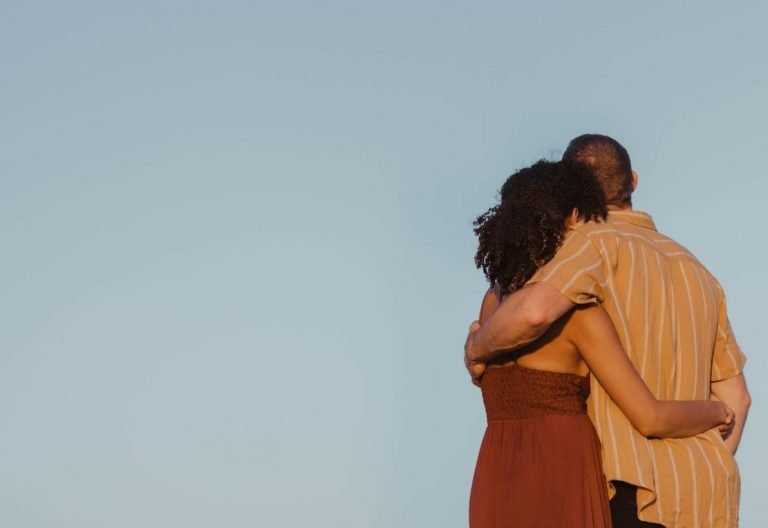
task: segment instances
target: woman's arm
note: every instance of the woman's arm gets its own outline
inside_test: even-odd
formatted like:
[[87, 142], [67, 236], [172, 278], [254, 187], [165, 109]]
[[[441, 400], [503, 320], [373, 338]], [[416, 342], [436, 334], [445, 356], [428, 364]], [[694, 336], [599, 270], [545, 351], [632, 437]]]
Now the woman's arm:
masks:
[[481, 325], [485, 323], [501, 304], [501, 298], [499, 286], [492, 286], [487, 291], [483, 299], [478, 320]]
[[568, 332], [570, 340], [575, 344], [592, 373], [614, 402], [641, 434], [650, 437], [685, 437], [695, 435], [725, 423], [729, 423], [734, 414], [723, 402], [706, 400], [696, 401], [659, 401], [652, 394], [623, 349], [614, 327], [605, 311], [599, 305], [575, 310], [571, 319], [572, 332]]

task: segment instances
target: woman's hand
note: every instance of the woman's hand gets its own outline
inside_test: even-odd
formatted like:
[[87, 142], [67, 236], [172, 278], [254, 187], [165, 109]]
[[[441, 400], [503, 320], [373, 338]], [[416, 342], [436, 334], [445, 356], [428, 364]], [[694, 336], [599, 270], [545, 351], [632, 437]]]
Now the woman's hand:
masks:
[[725, 421], [716, 427], [720, 433], [723, 440], [727, 439], [732, 433], [734, 429], [735, 423], [735, 412], [729, 407], [715, 396], [711, 394], [710, 399], [719, 403], [723, 408], [725, 416]]

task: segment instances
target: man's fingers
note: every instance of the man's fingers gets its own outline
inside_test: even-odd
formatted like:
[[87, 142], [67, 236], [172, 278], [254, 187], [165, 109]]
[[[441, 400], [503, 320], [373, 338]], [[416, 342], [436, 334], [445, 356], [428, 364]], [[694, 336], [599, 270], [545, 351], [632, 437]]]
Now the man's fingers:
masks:
[[468, 366], [468, 370], [472, 380], [472, 383], [479, 387], [480, 385], [480, 381], [486, 369], [486, 365], [482, 363], [472, 363]]
[[480, 327], [479, 321], [475, 320], [470, 324], [468, 334], [465, 342], [464, 349], [464, 357], [465, 367], [471, 372], [471, 368], [473, 361], [469, 358], [471, 357], [470, 350], [472, 342], [473, 336], [477, 331]]
[[470, 349], [472, 340], [475, 333], [480, 329], [480, 322], [476, 320], [469, 325], [469, 330], [464, 349], [464, 360], [465, 366], [471, 377], [473, 385], [480, 386], [480, 380], [485, 370], [485, 364], [477, 362], [471, 359]]

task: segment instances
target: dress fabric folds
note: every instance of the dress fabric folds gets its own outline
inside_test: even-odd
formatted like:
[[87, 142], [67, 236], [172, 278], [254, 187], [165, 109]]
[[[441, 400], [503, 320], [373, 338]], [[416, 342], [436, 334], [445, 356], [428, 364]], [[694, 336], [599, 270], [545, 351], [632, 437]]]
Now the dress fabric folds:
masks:
[[481, 381], [482, 392], [488, 423], [477, 460], [470, 498], [470, 528], [610, 528], [611, 524], [606, 482], [602, 470], [599, 439], [586, 413], [586, 400], [589, 394], [589, 378], [571, 374], [534, 370], [514, 364], [488, 368]]

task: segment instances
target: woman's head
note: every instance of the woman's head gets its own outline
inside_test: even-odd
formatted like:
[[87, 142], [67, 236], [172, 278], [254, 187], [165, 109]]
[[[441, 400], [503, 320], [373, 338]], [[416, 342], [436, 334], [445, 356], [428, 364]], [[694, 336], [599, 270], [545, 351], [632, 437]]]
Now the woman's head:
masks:
[[479, 244], [475, 259], [477, 267], [482, 269], [491, 284], [498, 284], [504, 293], [520, 288], [528, 281], [536, 270], [552, 258], [563, 241], [567, 222], [575, 208], [581, 220], [603, 220], [607, 214], [604, 195], [596, 180], [588, 172], [569, 168], [561, 162], [552, 162], [541, 160], [530, 167], [520, 170], [508, 178], [500, 190], [500, 203], [478, 217], [474, 224]]

